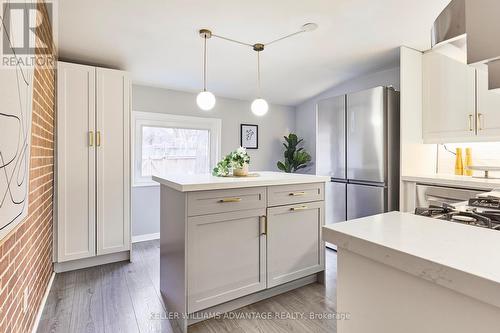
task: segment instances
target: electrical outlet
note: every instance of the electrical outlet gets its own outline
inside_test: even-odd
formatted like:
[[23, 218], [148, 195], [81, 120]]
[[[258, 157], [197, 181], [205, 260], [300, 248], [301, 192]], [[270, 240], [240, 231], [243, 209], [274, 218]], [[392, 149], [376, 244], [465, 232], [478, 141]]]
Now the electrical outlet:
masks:
[[23, 312], [26, 313], [28, 309], [29, 299], [29, 286], [27, 286], [24, 291], [23, 296]]

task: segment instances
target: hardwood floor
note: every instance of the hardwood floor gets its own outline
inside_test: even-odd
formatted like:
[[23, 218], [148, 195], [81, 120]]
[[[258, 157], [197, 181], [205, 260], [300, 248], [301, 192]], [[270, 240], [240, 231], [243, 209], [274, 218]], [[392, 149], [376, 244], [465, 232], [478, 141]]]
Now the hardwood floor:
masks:
[[[133, 244], [132, 262], [115, 263], [66, 273], [57, 274], [47, 300], [37, 332], [84, 333], [152, 332], [173, 333], [172, 328], [167, 320], [159, 289], [159, 240]], [[219, 333], [223, 332], [240, 333], [291, 333], [295, 332], [306, 333], [327, 332], [331, 333], [336, 331], [336, 320], [322, 318], [324, 314], [331, 314], [335, 312], [336, 304], [336, 252], [327, 249], [326, 262], [326, 285], [312, 284], [234, 311], [221, 318], [215, 318], [190, 326], [189, 333]]]

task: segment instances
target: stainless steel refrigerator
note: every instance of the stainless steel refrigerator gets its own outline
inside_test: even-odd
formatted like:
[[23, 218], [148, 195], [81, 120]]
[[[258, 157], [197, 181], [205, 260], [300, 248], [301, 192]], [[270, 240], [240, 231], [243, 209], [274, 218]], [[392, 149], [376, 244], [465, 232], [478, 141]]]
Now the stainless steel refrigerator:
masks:
[[399, 130], [399, 93], [392, 88], [384, 87], [378, 87], [368, 90], [321, 100], [317, 105], [317, 127], [316, 174], [331, 176], [331, 182], [326, 185], [325, 194], [326, 207], [325, 216], [325, 224], [335, 223], [399, 209], [399, 153], [400, 149]]

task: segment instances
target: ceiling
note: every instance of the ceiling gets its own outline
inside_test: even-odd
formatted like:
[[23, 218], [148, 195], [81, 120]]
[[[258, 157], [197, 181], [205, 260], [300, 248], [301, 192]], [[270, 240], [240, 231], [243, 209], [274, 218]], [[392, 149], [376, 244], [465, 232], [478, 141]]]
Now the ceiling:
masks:
[[[196, 0], [64, 0], [58, 2], [58, 43], [61, 59], [77, 61], [123, 69], [131, 72], [134, 83], [185, 91], [199, 91], [202, 86], [202, 41], [197, 32], [200, 28], [208, 28], [217, 34], [251, 43], [266, 42], [298, 30], [306, 22], [316, 22], [320, 27], [313, 32], [305, 33], [269, 46], [261, 55], [263, 97], [276, 104], [296, 105], [334, 85], [366, 73], [395, 67], [398, 62], [398, 46], [403, 45], [422, 50], [430, 48], [430, 30], [435, 18], [450, 0], [272, 0], [237, 1], [233, 0], [200, 1]], [[208, 41], [208, 89], [217, 96], [251, 100], [256, 96], [256, 54], [248, 47], [213, 38]]]

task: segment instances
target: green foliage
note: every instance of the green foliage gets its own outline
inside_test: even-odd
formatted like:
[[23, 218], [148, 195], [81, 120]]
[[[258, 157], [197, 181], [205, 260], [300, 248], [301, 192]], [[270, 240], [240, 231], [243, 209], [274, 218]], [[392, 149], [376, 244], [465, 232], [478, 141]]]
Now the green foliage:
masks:
[[288, 137], [284, 136], [285, 142], [283, 144], [285, 148], [284, 155], [284, 161], [278, 161], [277, 166], [280, 170], [289, 173], [293, 173], [308, 166], [311, 160], [311, 156], [305, 151], [303, 147], [299, 147], [303, 141], [303, 139], [298, 139], [297, 135], [290, 133]]
[[227, 155], [224, 159], [217, 163], [216, 167], [213, 169], [212, 174], [212, 175], [221, 177], [229, 175], [231, 164], [229, 155]]
[[250, 157], [247, 152], [245, 148], [239, 147], [237, 150], [232, 152], [226, 156], [221, 161], [217, 163], [216, 167], [212, 170], [212, 175], [221, 177], [228, 176], [232, 169], [237, 168], [243, 168], [244, 165], [250, 163]]

